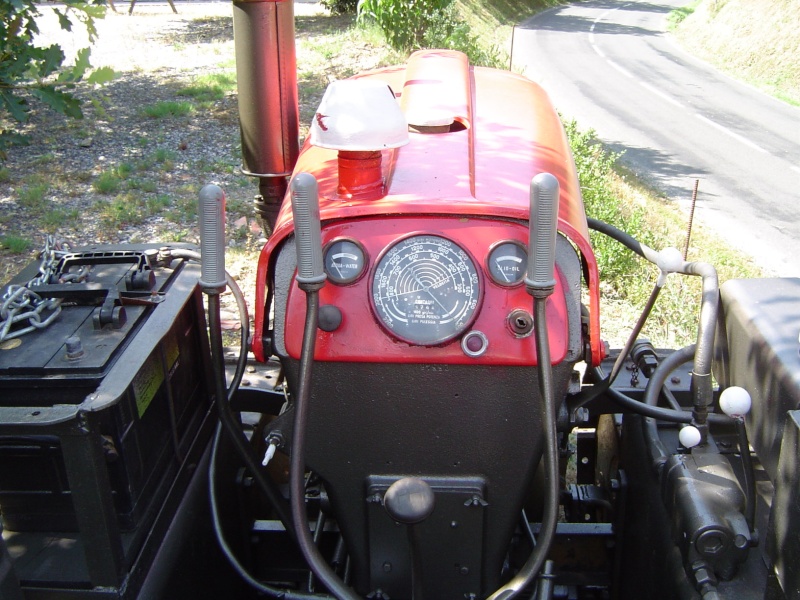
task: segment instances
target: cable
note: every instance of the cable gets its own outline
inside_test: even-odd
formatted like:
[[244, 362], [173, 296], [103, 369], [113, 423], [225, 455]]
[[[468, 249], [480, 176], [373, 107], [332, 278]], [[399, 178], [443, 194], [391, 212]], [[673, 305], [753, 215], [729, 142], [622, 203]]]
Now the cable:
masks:
[[[225, 273], [226, 284], [231, 290], [239, 308], [242, 331], [240, 354], [232, 381], [227, 391], [225, 389], [225, 376], [219, 313], [220, 306], [219, 293], [207, 293], [208, 297], [209, 332], [212, 357], [212, 367], [217, 387], [216, 393], [218, 400], [217, 405], [219, 418], [246, 467], [252, 474], [258, 486], [271, 503], [279, 519], [287, 531], [292, 531], [290, 514], [285, 500], [272, 479], [265, 475], [259, 464], [260, 460], [254, 456], [229, 404], [241, 381], [246, 365], [249, 334], [249, 317], [246, 302], [240, 288], [229, 274]], [[168, 253], [170, 257], [201, 261], [201, 254], [187, 249], [171, 249]]]
[[539, 573], [555, 538], [558, 518], [559, 494], [558, 449], [557, 445], [556, 412], [552, 374], [550, 353], [545, 310], [546, 298], [534, 298], [534, 315], [538, 364], [546, 367], [539, 370], [539, 382], [540, 394], [544, 403], [544, 425], [545, 447], [544, 451], [545, 471], [545, 480], [549, 482], [540, 533], [533, 550], [527, 561], [513, 579], [492, 594], [488, 600], [507, 600], [513, 598], [530, 584]]
[[219, 508], [215, 482], [217, 478], [216, 465], [219, 444], [222, 434], [222, 427], [220, 423], [216, 430], [212, 445], [209, 467], [209, 497], [211, 508], [212, 523], [215, 535], [221, 550], [232, 567], [245, 582], [257, 591], [271, 597], [283, 600], [332, 600], [330, 596], [319, 594], [299, 592], [269, 586], [255, 579], [239, 561], [225, 539], [219, 516]]
[[[231, 382], [227, 389], [222, 346], [220, 319], [220, 302], [218, 290], [204, 290], [208, 297], [208, 311], [209, 331], [217, 410], [220, 421], [213, 441], [209, 472], [209, 495], [214, 533], [222, 552], [232, 567], [246, 583], [258, 591], [272, 597], [287, 600], [330, 599], [330, 596], [299, 593], [269, 586], [256, 580], [238, 560], [225, 539], [220, 520], [215, 484], [217, 479], [216, 461], [221, 433], [224, 427], [237, 452], [254, 478], [273, 506], [287, 533], [292, 534], [291, 519], [282, 496], [272, 480], [267, 477], [259, 467], [247, 441], [234, 416], [230, 404], [238, 388], [246, 368], [249, 334], [249, 317], [245, 298], [237, 284], [226, 271], [225, 280], [235, 298], [240, 315], [241, 325], [240, 352]], [[201, 260], [200, 254], [186, 250], [174, 250], [170, 256], [192, 260]]]
[[[692, 359], [695, 352], [695, 345], [689, 345], [673, 353], [658, 365], [651, 375], [646, 386], [643, 401], [646, 406], [657, 407], [659, 396], [668, 376], [680, 365]], [[656, 418], [649, 417], [644, 420], [644, 433], [650, 455], [651, 462], [658, 467], [669, 455], [659, 436]]]
[[300, 360], [300, 370], [298, 380], [298, 392], [295, 398], [295, 408], [292, 450], [290, 460], [290, 508], [297, 542], [304, 557], [322, 584], [340, 600], [358, 600], [356, 596], [331, 569], [314, 543], [307, 525], [307, 518], [305, 510], [305, 440], [309, 411], [309, 403], [312, 378], [312, 370], [318, 324], [319, 288], [314, 289], [313, 285], [301, 284], [306, 294], [306, 316]]
[[733, 418], [736, 428], [741, 460], [745, 494], [745, 517], [750, 531], [753, 532], [755, 527], [756, 494], [754, 469], [744, 418], [738, 415]]

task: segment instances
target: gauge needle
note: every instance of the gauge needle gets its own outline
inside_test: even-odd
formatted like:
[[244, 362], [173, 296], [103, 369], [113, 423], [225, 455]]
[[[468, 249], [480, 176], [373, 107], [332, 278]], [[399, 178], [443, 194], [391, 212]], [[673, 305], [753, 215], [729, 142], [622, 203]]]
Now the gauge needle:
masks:
[[412, 270], [412, 276], [417, 283], [422, 287], [422, 291], [426, 292], [439, 306], [447, 314], [448, 310], [434, 294], [430, 291], [431, 285], [425, 285], [420, 279], [417, 275], [415, 271]]
[[495, 259], [495, 261], [501, 273], [506, 281], [506, 282], [510, 282], [510, 280], [506, 274], [501, 263], [499, 259]]
[[411, 273], [414, 280], [422, 287], [423, 291], [429, 292], [428, 291], [430, 287], [430, 286], [425, 284], [417, 275], [415, 271], [412, 270]]

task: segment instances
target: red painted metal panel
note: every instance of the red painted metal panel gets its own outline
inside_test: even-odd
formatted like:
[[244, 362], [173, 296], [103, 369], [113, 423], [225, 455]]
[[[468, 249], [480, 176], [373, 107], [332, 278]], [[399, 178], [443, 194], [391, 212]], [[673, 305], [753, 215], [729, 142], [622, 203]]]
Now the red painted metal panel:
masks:
[[[320, 303], [337, 306], [343, 313], [343, 322], [339, 329], [329, 333], [320, 331], [316, 347], [316, 360], [371, 362], [409, 362], [511, 365], [536, 365], [534, 335], [518, 339], [507, 326], [507, 316], [515, 309], [524, 309], [532, 313], [532, 301], [523, 284], [510, 288], [495, 284], [486, 274], [483, 266], [493, 245], [503, 240], [527, 241], [527, 227], [521, 224], [505, 223], [483, 219], [455, 218], [450, 217], [430, 218], [415, 217], [390, 219], [373, 218], [329, 225], [323, 232], [323, 243], [343, 237], [355, 240], [362, 244], [369, 258], [370, 267], [366, 274], [352, 285], [340, 286], [329, 283], [320, 291]], [[414, 346], [398, 340], [379, 325], [370, 305], [369, 283], [380, 255], [395, 241], [411, 233], [440, 235], [455, 242], [472, 256], [481, 274], [483, 293], [476, 320], [468, 330], [479, 330], [487, 336], [489, 343], [486, 353], [478, 358], [467, 357], [461, 349], [459, 338], [437, 347]], [[568, 342], [566, 304], [560, 280], [548, 304], [548, 324], [552, 362], [559, 363], [566, 354]], [[299, 358], [305, 314], [305, 294], [294, 285], [290, 292], [285, 327], [287, 352], [294, 358]]]
[[[529, 214], [529, 188], [531, 179], [540, 172], [551, 172], [560, 182], [559, 230], [575, 244], [587, 262], [590, 308], [590, 338], [593, 364], [598, 364], [603, 355], [599, 324], [599, 283], [596, 263], [589, 242], [585, 213], [572, 157], [560, 120], [543, 89], [524, 77], [493, 69], [471, 67], [452, 51], [423, 51], [412, 56], [408, 69], [395, 67], [362, 75], [387, 82], [396, 93], [406, 114], [450, 112], [459, 125], [447, 133], [422, 133], [411, 130], [409, 145], [383, 152], [382, 168], [387, 190], [382, 198], [370, 200], [341, 197], [338, 191], [337, 152], [305, 145], [294, 172], [310, 172], [317, 177], [320, 193], [320, 213], [323, 224], [364, 218], [394, 216], [420, 217], [416, 229], [429, 230], [424, 215], [461, 217], [473, 224], [484, 218], [527, 221]], [[293, 230], [290, 206], [285, 202], [274, 232], [263, 251], [259, 262], [254, 352], [263, 359], [260, 336], [265, 324], [264, 307], [271, 255]], [[462, 71], [452, 73], [453, 65], [462, 65]]]

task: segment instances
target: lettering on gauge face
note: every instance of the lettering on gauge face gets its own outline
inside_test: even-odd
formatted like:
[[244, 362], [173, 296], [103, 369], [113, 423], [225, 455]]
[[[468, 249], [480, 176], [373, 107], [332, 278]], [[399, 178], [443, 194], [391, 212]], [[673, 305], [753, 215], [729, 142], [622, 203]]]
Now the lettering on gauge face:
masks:
[[473, 261], [467, 252], [448, 239], [433, 235], [419, 235], [401, 240], [390, 246], [376, 266], [372, 281], [372, 305], [379, 322], [395, 336], [404, 341], [419, 345], [437, 345], [457, 337], [468, 327], [475, 318], [481, 294], [480, 277]]
[[486, 260], [486, 269], [492, 281], [502, 286], [512, 286], [520, 284], [523, 280], [526, 272], [528, 259], [527, 251], [523, 245], [515, 241], [505, 241], [497, 244], [492, 248]]
[[326, 246], [323, 253], [324, 269], [329, 280], [333, 283], [339, 285], [346, 285], [358, 281], [365, 271], [367, 259], [365, 251], [358, 242], [348, 239], [339, 239], [333, 241]]

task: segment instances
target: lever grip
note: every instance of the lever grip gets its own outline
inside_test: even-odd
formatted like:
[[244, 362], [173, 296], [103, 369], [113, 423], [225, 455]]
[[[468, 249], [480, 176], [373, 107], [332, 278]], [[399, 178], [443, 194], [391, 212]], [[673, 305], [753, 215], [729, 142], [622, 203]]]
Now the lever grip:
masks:
[[206, 288], [224, 288], [226, 284], [225, 257], [225, 192], [218, 186], [210, 184], [203, 187], [199, 193], [198, 214], [200, 223], [201, 251], [201, 274], [200, 285]]
[[292, 209], [293, 213], [297, 254], [298, 273], [296, 279], [299, 284], [319, 284], [324, 282], [326, 278], [323, 267], [318, 189], [318, 185], [314, 176], [308, 173], [299, 173], [293, 179], [290, 185]]
[[541, 173], [532, 179], [530, 190], [529, 257], [525, 283], [529, 293], [533, 294], [550, 295], [556, 284], [554, 269], [556, 235], [560, 187], [557, 178], [549, 173]]

